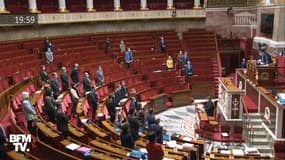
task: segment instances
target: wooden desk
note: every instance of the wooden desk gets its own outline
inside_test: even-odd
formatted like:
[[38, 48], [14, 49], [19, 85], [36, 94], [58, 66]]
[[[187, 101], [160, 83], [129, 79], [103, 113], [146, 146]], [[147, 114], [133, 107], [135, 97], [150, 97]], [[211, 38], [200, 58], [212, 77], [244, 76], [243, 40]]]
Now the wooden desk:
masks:
[[125, 156], [132, 151], [130, 150], [132, 149], [123, 149], [123, 147], [119, 147], [111, 144], [112, 143], [104, 143], [101, 141], [97, 140], [94, 140], [90, 141], [90, 143], [91, 145], [104, 150], [114, 153], [124, 156]]
[[58, 138], [60, 135], [51, 129], [50, 130], [50, 126], [49, 128], [45, 123], [41, 122], [36, 122], [36, 125], [38, 129], [41, 129], [39, 130], [45, 134], [45, 136], [52, 138]]
[[199, 111], [199, 117], [201, 121], [208, 121], [208, 116], [206, 112], [203, 112]]
[[28, 156], [22, 153], [17, 152], [13, 150], [11, 151], [6, 152], [6, 153], [9, 158], [9, 159], [16, 160], [39, 160], [41, 159], [34, 157], [36, 156], [28, 155]]

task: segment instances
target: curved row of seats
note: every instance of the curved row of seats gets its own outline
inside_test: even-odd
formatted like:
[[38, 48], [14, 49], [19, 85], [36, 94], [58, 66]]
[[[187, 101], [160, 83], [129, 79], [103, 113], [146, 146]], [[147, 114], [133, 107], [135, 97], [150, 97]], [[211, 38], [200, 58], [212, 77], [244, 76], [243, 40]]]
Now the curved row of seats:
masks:
[[[148, 100], [152, 97], [162, 92], [156, 89], [152, 89], [150, 82], [154, 83], [151, 85], [157, 85], [160, 79], [151, 79], [150, 76], [153, 70], [150, 70], [144, 74], [140, 74], [139, 70], [133, 71], [135, 70], [122, 72], [121, 71], [125, 68], [115, 62], [110, 55], [105, 55], [110, 57], [108, 60], [97, 60], [95, 64], [93, 59], [93, 61], [89, 59], [86, 63], [82, 62], [79, 60], [82, 64], [80, 68], [81, 68], [80, 77], [82, 77], [84, 71], [89, 71], [92, 77], [95, 77], [95, 71], [98, 65], [102, 65], [103, 69], [106, 74], [106, 85], [97, 91], [99, 95], [101, 101], [103, 102], [105, 97], [109, 94], [108, 84], [113, 83], [119, 83], [122, 79], [129, 83], [129, 87], [134, 87], [139, 90], [143, 100]], [[22, 123], [18, 123], [17, 125], [21, 126], [22, 129], [25, 129], [25, 120], [22, 113], [20, 112], [21, 110], [19, 106], [21, 102], [20, 96], [15, 96], [12, 107], [15, 112], [13, 117], [17, 117], [17, 121]], [[81, 47], [76, 47], [70, 51], [60, 52], [62, 50], [58, 50], [60, 55], [57, 56], [71, 57], [69, 55], [78, 55], [79, 58], [81, 54], [80, 50], [74, 51]], [[31, 93], [35, 91], [35, 86], [32, 85], [26, 88], [24, 87], [17, 93], [20, 93], [24, 88]], [[58, 69], [56, 64], [47, 66], [48, 72], [55, 71]], [[36, 127], [41, 128], [42, 131], [47, 131], [50, 126], [46, 125], [40, 125]], [[168, 72], [164, 71], [160, 73], [164, 76], [164, 74], [168, 74], [173, 77], [175, 76], [174, 72]], [[152, 60], [153, 56], [159, 56], [155, 54], [149, 54], [149, 56], [143, 57], [142, 55], [141, 60], [147, 57]], [[69, 102], [64, 102], [66, 103], [62, 105], [65, 106], [65, 111], [68, 111], [68, 107]], [[41, 107], [42, 101], [37, 101], [37, 106]], [[88, 113], [88, 108], [84, 111], [87, 116]], [[32, 75], [35, 77], [39, 74], [33, 73]], [[24, 83], [23, 81], [19, 81], [19, 83]], [[121, 74], [116, 74], [116, 72], [120, 72], [120, 73]], [[43, 111], [39, 108], [40, 113]], [[67, 143], [65, 140], [63, 144]], [[82, 89], [79, 90], [83, 93]], [[63, 61], [64, 65], [66, 61]], [[112, 65], [106, 65], [110, 63]], [[176, 88], [180, 90], [182, 88]], [[34, 66], [35, 68], [39, 66]], [[65, 152], [64, 150], [60, 152]], [[97, 52], [101, 52], [97, 50]], [[150, 89], [144, 89], [149, 88]], [[75, 62], [75, 57], [74, 60]]]

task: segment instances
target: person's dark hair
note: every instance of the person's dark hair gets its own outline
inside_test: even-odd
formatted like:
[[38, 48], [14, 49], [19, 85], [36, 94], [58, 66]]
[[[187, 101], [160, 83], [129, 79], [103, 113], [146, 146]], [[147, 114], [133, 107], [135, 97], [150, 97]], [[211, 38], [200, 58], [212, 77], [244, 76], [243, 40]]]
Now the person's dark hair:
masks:
[[155, 142], [156, 138], [156, 136], [155, 132], [151, 131], [147, 134], [147, 138], [150, 142], [154, 143], [152, 142]]

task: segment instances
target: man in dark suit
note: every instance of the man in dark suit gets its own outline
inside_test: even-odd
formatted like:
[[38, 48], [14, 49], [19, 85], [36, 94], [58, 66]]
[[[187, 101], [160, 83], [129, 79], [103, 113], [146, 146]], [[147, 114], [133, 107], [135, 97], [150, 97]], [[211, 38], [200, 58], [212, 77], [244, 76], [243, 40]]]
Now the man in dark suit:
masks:
[[48, 83], [49, 82], [49, 78], [47, 73], [46, 70], [45, 66], [43, 66], [45, 65], [41, 66], [40, 72], [40, 76], [42, 81]]
[[185, 74], [186, 75], [190, 76], [193, 75], [193, 70], [194, 70], [192, 65], [189, 60], [188, 61], [184, 68]]
[[95, 89], [92, 85], [91, 90], [89, 95], [89, 99], [92, 107], [92, 120], [95, 120], [96, 116], [96, 113], [98, 105], [98, 97]]
[[84, 73], [83, 82], [83, 88], [85, 92], [85, 93], [90, 91], [91, 89], [91, 81], [89, 77], [89, 73], [87, 72]]
[[126, 69], [129, 69], [131, 64], [133, 61], [133, 53], [131, 49], [129, 47], [128, 49], [125, 53], [125, 59], [126, 65]]
[[155, 123], [151, 124], [149, 128], [149, 132], [153, 131], [154, 132], [155, 132], [157, 138], [157, 142], [161, 144], [163, 143], [163, 129], [161, 125], [158, 123], [160, 123], [160, 119], [158, 117], [156, 120], [155, 118]]
[[77, 115], [76, 114], [76, 108], [79, 101], [79, 94], [77, 88], [78, 83], [74, 84], [73, 84], [70, 90], [71, 99], [73, 104], [72, 111], [73, 116]]
[[109, 38], [107, 38], [105, 44], [105, 53], [107, 54], [109, 50], [111, 47], [111, 42]]
[[132, 135], [129, 130], [129, 124], [125, 123], [126, 124], [123, 124], [121, 128], [122, 130], [122, 131], [120, 135], [121, 145], [125, 147], [132, 148], [133, 148], [135, 143], [134, 142]]
[[110, 116], [110, 121], [113, 122], [115, 121], [116, 112], [116, 108], [115, 97], [113, 93], [111, 94], [110, 94], [107, 100], [106, 104], [109, 116]]
[[166, 42], [163, 36], [162, 38], [161, 36], [160, 41], [160, 49], [161, 53], [165, 53], [166, 51]]
[[271, 55], [270, 55], [266, 52], [262, 52], [261, 59], [261, 60], [265, 66], [266, 65], [271, 64], [273, 62], [272, 59]]
[[125, 83], [125, 81], [122, 81], [121, 84], [121, 90], [120, 88], [121, 95], [122, 97], [120, 98], [127, 98], [128, 96], [128, 94], [127, 89]]
[[247, 62], [245, 58], [242, 58], [242, 60], [240, 66], [242, 68], [247, 68]]
[[266, 48], [267, 48], [265, 44], [263, 44], [260, 46], [261, 56], [260, 54], [260, 59], [264, 65], [267, 65], [272, 63], [273, 62], [272, 59], [271, 55], [270, 55], [266, 52]]
[[54, 98], [57, 99], [60, 94], [60, 89], [58, 79], [57, 73], [55, 72], [52, 73], [53, 77], [50, 83], [51, 89], [52, 89]]
[[62, 84], [62, 91], [67, 91], [69, 87], [69, 78], [67, 72], [66, 67], [62, 67], [62, 71], [60, 76]]
[[67, 137], [69, 134], [68, 124], [69, 122], [68, 117], [64, 114], [62, 110], [61, 105], [59, 102], [57, 106], [56, 117], [56, 121], [57, 129], [62, 132], [64, 137]]
[[130, 109], [128, 117], [128, 122], [130, 126], [130, 130], [133, 138], [135, 142], [138, 139], [139, 129], [140, 126], [139, 123], [137, 116], [135, 114], [135, 109], [131, 108]]
[[55, 115], [56, 107], [56, 103], [52, 96], [52, 92], [50, 90], [46, 90], [44, 99], [44, 103], [43, 110], [48, 117], [48, 121], [53, 122], [54, 124], [55, 120]]
[[214, 107], [215, 109], [214, 104], [210, 96], [208, 97], [208, 101], [204, 106], [205, 112], [206, 112], [208, 116], [213, 116], [214, 114]]
[[72, 68], [71, 76], [72, 82], [75, 84], [79, 82], [79, 65], [77, 64], [75, 64], [73, 70]]

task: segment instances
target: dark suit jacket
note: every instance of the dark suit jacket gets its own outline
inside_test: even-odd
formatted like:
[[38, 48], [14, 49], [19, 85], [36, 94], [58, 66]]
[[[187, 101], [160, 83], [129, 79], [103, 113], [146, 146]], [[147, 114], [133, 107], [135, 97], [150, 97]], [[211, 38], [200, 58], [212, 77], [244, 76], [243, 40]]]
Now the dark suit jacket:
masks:
[[68, 121], [69, 123], [68, 118], [63, 112], [59, 111], [57, 111], [56, 114], [56, 119], [57, 129], [62, 132], [64, 132], [68, 131]]
[[45, 112], [54, 111], [55, 111], [55, 102], [52, 97], [48, 96], [45, 96], [44, 99], [44, 107], [43, 108]]
[[60, 94], [59, 83], [57, 79], [55, 78], [54, 77], [51, 81], [51, 84], [50, 85], [53, 92], [54, 96], [59, 96]]
[[79, 81], [79, 73], [78, 69], [73, 69], [71, 73], [71, 78], [73, 83], [78, 83]]
[[89, 78], [84, 77], [83, 80], [83, 88], [85, 92], [92, 90], [91, 89], [91, 82]]
[[130, 115], [128, 118], [128, 122], [130, 126], [130, 130], [132, 135], [135, 141], [136, 140], [138, 139], [139, 126], [140, 127], [138, 119], [135, 115]]
[[49, 79], [48, 74], [45, 72], [41, 70], [40, 72], [40, 76], [42, 81], [47, 82]]
[[115, 98], [108, 98], [107, 101], [106, 105], [107, 107], [108, 112], [110, 116], [113, 115], [117, 114], [116, 113], [116, 105], [114, 99]]
[[271, 57], [268, 53], [264, 53], [261, 55], [261, 59], [264, 64], [269, 64], [273, 62]]
[[161, 144], [163, 143], [163, 137], [162, 130], [162, 126], [161, 126], [158, 124], [154, 123], [150, 125], [149, 131], [154, 131], [156, 135], [157, 139], [157, 142]]
[[120, 136], [121, 144], [121, 145], [125, 147], [132, 148], [134, 147], [134, 141], [132, 136], [130, 132], [122, 132]]
[[68, 90], [69, 84], [69, 78], [66, 72], [62, 72], [64, 73], [61, 73], [60, 78], [61, 78], [62, 86], [62, 90], [64, 91]]

